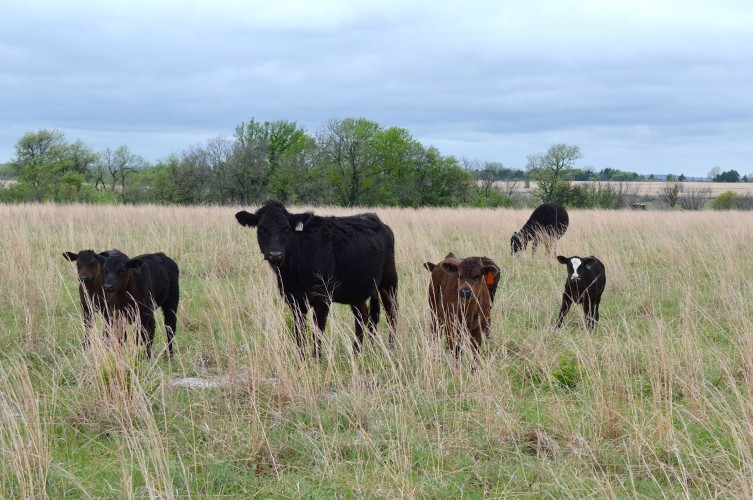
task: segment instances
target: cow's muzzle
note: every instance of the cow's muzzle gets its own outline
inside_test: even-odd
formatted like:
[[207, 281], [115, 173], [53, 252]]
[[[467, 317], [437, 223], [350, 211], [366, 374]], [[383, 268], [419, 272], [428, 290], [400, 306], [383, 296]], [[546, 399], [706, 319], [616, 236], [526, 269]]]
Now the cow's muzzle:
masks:
[[111, 284], [104, 284], [103, 288], [106, 293], [113, 293], [115, 290], [115, 286]]
[[87, 283], [92, 280], [91, 279], [89, 276], [84, 275], [79, 275], [79, 281], [82, 283]]
[[282, 251], [269, 251], [266, 256], [266, 258], [270, 263], [279, 265], [283, 263], [284, 258], [283, 253]]
[[459, 298], [466, 300], [472, 297], [473, 293], [471, 289], [469, 288], [463, 288], [458, 291]]

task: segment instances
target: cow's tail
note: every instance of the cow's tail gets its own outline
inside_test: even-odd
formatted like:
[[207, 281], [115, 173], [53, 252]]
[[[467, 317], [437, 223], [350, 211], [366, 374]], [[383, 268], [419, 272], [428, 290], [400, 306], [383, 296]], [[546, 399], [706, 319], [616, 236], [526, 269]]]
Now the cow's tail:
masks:
[[380, 311], [380, 303], [378, 293], [374, 293], [370, 299], [369, 314], [370, 327], [375, 328], [379, 321]]

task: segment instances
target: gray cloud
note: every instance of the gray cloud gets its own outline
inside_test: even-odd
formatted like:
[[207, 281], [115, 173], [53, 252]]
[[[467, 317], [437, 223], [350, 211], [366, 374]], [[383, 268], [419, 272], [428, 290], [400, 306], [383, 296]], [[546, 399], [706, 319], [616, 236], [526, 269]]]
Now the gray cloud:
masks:
[[753, 73], [753, 7], [742, 1], [617, 1], [469, 2], [256, 2], [222, 0], [215, 2], [133, 2], [101, 5], [97, 2], [36, 2], [8, 7], [0, 23], [0, 162], [12, 157], [16, 141], [27, 131], [54, 127], [98, 150], [127, 144], [132, 151], [153, 160], [219, 135], [230, 135], [236, 125], [251, 118], [296, 120], [313, 133], [330, 118], [364, 117], [385, 126], [403, 126], [425, 144], [437, 146], [442, 153], [524, 167], [526, 155], [544, 151], [555, 142], [577, 143], [584, 151], [583, 165], [629, 169], [645, 173], [680, 173], [702, 175], [715, 165], [745, 173], [753, 172], [753, 101], [749, 96]]

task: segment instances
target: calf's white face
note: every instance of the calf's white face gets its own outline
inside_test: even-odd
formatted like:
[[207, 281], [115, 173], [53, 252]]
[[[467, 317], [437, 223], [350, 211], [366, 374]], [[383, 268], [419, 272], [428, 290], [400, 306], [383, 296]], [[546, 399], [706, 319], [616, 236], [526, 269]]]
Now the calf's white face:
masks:
[[574, 257], [570, 260], [570, 265], [572, 269], [571, 280], [578, 280], [580, 277], [578, 273], [578, 271], [582, 263], [583, 262], [579, 259], [580, 258]]

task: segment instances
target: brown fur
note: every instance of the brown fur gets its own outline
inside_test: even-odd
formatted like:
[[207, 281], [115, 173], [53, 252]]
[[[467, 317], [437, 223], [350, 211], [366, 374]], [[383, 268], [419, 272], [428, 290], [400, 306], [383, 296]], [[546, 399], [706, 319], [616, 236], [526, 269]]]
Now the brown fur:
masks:
[[493, 299], [486, 281], [487, 274], [492, 273], [495, 289], [499, 279], [500, 270], [490, 259], [483, 257], [471, 257], [460, 259], [451, 254], [442, 261], [436, 264], [427, 261], [423, 266], [431, 272], [429, 291], [429, 304], [432, 314], [432, 332], [437, 338], [443, 329], [446, 336], [446, 347], [459, 357], [465, 337], [469, 336], [474, 356], [478, 353], [483, 336], [490, 329], [490, 315]]
[[93, 315], [97, 312], [102, 313], [106, 321], [110, 321], [110, 311], [107, 305], [107, 299], [103, 288], [104, 282], [103, 264], [106, 258], [111, 255], [125, 255], [114, 249], [97, 254], [94, 250], [83, 250], [79, 252], [64, 252], [63, 256], [69, 261], [76, 262], [79, 281], [79, 294], [85, 330], [85, 344], [89, 344], [91, 331], [93, 324]]

